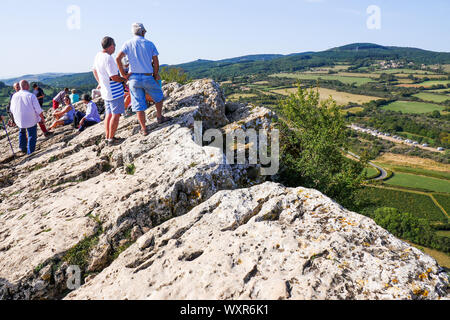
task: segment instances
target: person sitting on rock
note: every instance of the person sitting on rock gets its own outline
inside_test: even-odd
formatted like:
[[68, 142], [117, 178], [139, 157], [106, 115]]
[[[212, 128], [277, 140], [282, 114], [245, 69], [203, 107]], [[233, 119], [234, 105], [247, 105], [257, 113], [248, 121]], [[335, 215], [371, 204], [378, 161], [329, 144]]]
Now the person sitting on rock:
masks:
[[82, 98], [83, 103], [87, 104], [86, 114], [79, 111], [75, 113], [74, 120], [74, 127], [78, 129], [78, 133], [83, 132], [86, 128], [97, 124], [101, 121], [100, 116], [98, 112], [97, 105], [93, 102], [88, 94], [84, 94]]
[[50, 128], [50, 129], [54, 129], [61, 126], [64, 126], [72, 124], [74, 120], [75, 110], [74, 106], [72, 105], [71, 100], [69, 96], [64, 97], [64, 102], [66, 106], [63, 110], [54, 112], [54, 117], [58, 120], [54, 122]]
[[70, 95], [70, 99], [72, 104], [76, 103], [80, 101], [80, 96], [78, 94], [76, 89], [72, 89], [72, 94]]

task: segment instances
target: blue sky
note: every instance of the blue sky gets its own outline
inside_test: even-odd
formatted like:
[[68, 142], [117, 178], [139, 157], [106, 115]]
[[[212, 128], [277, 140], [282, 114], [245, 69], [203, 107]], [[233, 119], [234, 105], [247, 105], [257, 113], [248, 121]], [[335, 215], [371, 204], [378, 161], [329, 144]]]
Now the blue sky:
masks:
[[[333, 47], [356, 42], [370, 42], [386, 45], [417, 47], [430, 50], [450, 52], [450, 18], [450, 0], [416, 0], [251, 0], [136, 0], [119, 1], [113, 0], [47, 0], [33, 1], [1, 0], [0, 40], [2, 44], [0, 78], [47, 72], [85, 72], [90, 70], [95, 55], [100, 49], [100, 40], [107, 34], [115, 39], [119, 49], [125, 41], [131, 37], [131, 23], [143, 22], [149, 32], [147, 37], [154, 42], [160, 53], [160, 61], [164, 64], [176, 64], [201, 59], [217, 60], [251, 54], [274, 53], [287, 54], [297, 52], [326, 50]], [[381, 30], [369, 29], [366, 23], [370, 15], [366, 11], [370, 5], [377, 5], [381, 11]], [[69, 30], [66, 22], [74, 15], [66, 11], [73, 4], [80, 9], [80, 29]]]

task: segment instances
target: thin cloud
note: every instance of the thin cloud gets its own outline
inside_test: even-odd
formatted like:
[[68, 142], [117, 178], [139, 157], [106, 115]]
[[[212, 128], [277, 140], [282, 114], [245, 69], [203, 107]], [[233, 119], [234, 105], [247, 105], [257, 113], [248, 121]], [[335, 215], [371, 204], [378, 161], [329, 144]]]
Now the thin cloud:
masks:
[[343, 8], [339, 8], [336, 10], [343, 13], [347, 13], [355, 15], [359, 15], [359, 16], [363, 15], [363, 12], [353, 9]]

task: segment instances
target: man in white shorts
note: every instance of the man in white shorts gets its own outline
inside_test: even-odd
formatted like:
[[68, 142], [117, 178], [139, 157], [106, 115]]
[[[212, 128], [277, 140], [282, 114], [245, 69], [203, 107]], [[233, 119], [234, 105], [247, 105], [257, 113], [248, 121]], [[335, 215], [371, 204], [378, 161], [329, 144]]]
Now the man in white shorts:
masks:
[[127, 80], [119, 75], [119, 69], [112, 55], [115, 51], [116, 45], [114, 40], [110, 37], [104, 37], [101, 43], [103, 50], [96, 55], [93, 68], [93, 73], [99, 84], [102, 98], [105, 102], [105, 121], [106, 139], [108, 144], [112, 144], [116, 141], [115, 134], [118, 127], [120, 116], [125, 113], [124, 96], [124, 91], [123, 82], [127, 82]]

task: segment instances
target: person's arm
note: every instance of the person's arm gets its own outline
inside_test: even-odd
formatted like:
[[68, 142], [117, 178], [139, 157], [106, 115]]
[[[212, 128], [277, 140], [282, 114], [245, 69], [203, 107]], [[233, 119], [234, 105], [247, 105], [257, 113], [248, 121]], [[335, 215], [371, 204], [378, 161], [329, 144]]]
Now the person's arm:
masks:
[[45, 94], [43, 90], [39, 91], [41, 92], [41, 96], [37, 97], [38, 101], [40, 99], [43, 99], [45, 96]]
[[45, 121], [42, 108], [41, 108], [36, 96], [32, 95], [31, 98], [31, 104], [33, 108], [34, 109], [36, 114], [40, 116], [41, 120], [41, 121]]
[[61, 117], [65, 114], [69, 112], [72, 108], [72, 106], [67, 106], [65, 109], [59, 112], [55, 112], [54, 116], [55, 114], [55, 118], [56, 116]]
[[111, 79], [116, 82], [127, 82], [127, 79], [124, 78], [118, 75], [114, 75], [110, 77], [112, 78]]
[[122, 63], [122, 59], [125, 57], [125, 53], [122, 51], [121, 51], [116, 58], [116, 62], [119, 69], [120, 73], [124, 79], [128, 80], [131, 74], [127, 74], [124, 69], [124, 67]]
[[82, 125], [86, 120], [93, 112], [93, 108], [92, 105], [88, 105], [87, 109], [86, 110], [86, 114], [82, 119], [80, 122], [80, 125]]
[[98, 84], [98, 88], [97, 86], [98, 89], [101, 87], [99, 77], [96, 69], [93, 69], [93, 73], [96, 80]]
[[154, 76], [155, 80], [157, 80], [159, 73], [159, 59], [157, 55], [155, 55], [152, 60], [153, 62], [153, 78]]

